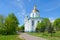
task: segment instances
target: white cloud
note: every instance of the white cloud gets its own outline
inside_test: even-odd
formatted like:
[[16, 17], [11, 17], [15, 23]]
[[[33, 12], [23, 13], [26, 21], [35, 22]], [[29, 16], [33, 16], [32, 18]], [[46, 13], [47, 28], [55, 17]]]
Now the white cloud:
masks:
[[26, 11], [24, 7], [24, 3], [23, 0], [18, 0], [14, 1], [14, 3], [12, 2], [13, 5], [19, 9], [14, 9], [16, 10], [20, 9], [17, 13], [18, 16], [19, 14], [19, 17], [25, 16]]
[[21, 18], [23, 16], [24, 17], [26, 13], [27, 12], [23, 9], [22, 11], [17, 13]]
[[47, 9], [43, 10], [47, 12], [52, 11], [60, 7], [60, 6], [56, 7]]
[[22, 10], [22, 15], [25, 15], [26, 11], [24, 10]]

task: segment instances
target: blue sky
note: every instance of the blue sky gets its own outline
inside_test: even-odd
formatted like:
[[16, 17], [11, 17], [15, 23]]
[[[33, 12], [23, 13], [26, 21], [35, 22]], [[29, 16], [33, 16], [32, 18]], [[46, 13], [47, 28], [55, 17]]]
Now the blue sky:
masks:
[[40, 12], [40, 16], [45, 18], [46, 17], [50, 19], [51, 20], [53, 20], [59, 17], [60, 17], [60, 0], [0, 0], [0, 14], [4, 15], [5, 16], [9, 15], [8, 14], [13, 12], [15, 14], [19, 21], [20, 25], [24, 24], [24, 19], [25, 15], [28, 15], [28, 17], [33, 9], [35, 3], [37, 7], [37, 8]]

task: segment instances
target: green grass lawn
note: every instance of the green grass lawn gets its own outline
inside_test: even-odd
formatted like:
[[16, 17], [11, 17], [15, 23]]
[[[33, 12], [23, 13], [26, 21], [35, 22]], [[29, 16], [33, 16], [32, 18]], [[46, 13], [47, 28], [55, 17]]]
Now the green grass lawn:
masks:
[[53, 32], [52, 38], [50, 33], [49, 35], [46, 31], [43, 36], [43, 33], [28, 33], [28, 34], [39, 37], [45, 38], [49, 40], [60, 40], [60, 31], [58, 31], [54, 34]]
[[18, 35], [0, 35], [0, 40], [23, 40], [19, 38], [18, 39]]

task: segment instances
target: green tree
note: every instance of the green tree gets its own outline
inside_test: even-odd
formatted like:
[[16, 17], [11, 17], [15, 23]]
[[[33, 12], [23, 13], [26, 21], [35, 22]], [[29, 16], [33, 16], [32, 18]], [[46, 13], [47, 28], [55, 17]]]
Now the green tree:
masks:
[[5, 27], [4, 24], [5, 19], [3, 15], [0, 15], [0, 34], [4, 34], [3, 33], [5, 29], [3, 28]]
[[54, 29], [59, 30], [60, 30], [60, 18], [57, 18], [53, 23]]
[[51, 33], [51, 37], [53, 32], [54, 33], [55, 33], [54, 29], [52, 24], [51, 23], [49, 28], [48, 26], [48, 33]]
[[4, 16], [2, 15], [0, 15], [0, 28], [4, 26]]
[[17, 28], [19, 23], [15, 15], [13, 14], [15, 13], [12, 13], [8, 15], [8, 16], [5, 20], [5, 24], [6, 34], [12, 34], [16, 33], [16, 28]]
[[24, 25], [20, 26], [17, 28], [17, 31], [22, 32], [24, 32]]
[[43, 18], [45, 19], [42, 19], [41, 23], [37, 23], [37, 26], [36, 30], [43, 32], [44, 32], [46, 28], [47, 30], [50, 25], [50, 20], [47, 18]]
[[24, 26], [23, 24], [20, 28], [21, 31], [24, 32]]
[[40, 32], [43, 32], [44, 34], [46, 27], [46, 26], [44, 22], [42, 21], [40, 24]]
[[48, 30], [49, 26], [50, 28], [50, 24], [51, 24], [49, 19], [48, 18], [44, 18], [42, 21], [41, 25], [44, 26], [41, 28], [45, 28], [43, 29]]
[[48, 18], [44, 18], [42, 21], [46, 24], [45, 25], [47, 28], [50, 27], [50, 23], [51, 24], [49, 19]]
[[37, 25], [36, 32], [40, 32], [40, 22], [38, 22]]

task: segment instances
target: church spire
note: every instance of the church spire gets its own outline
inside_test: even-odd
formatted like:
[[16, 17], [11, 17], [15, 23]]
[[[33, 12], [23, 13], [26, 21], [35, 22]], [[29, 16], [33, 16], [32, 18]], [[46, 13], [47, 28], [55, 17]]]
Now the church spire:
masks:
[[34, 18], [35, 17], [40, 17], [40, 14], [38, 13], [40, 13], [36, 6], [36, 4], [35, 4], [31, 14], [30, 13], [30, 17]]
[[36, 5], [34, 5], [34, 9], [36, 10]]
[[36, 13], [34, 12], [40, 12], [36, 9], [36, 5], [34, 5], [34, 8], [32, 12]]

